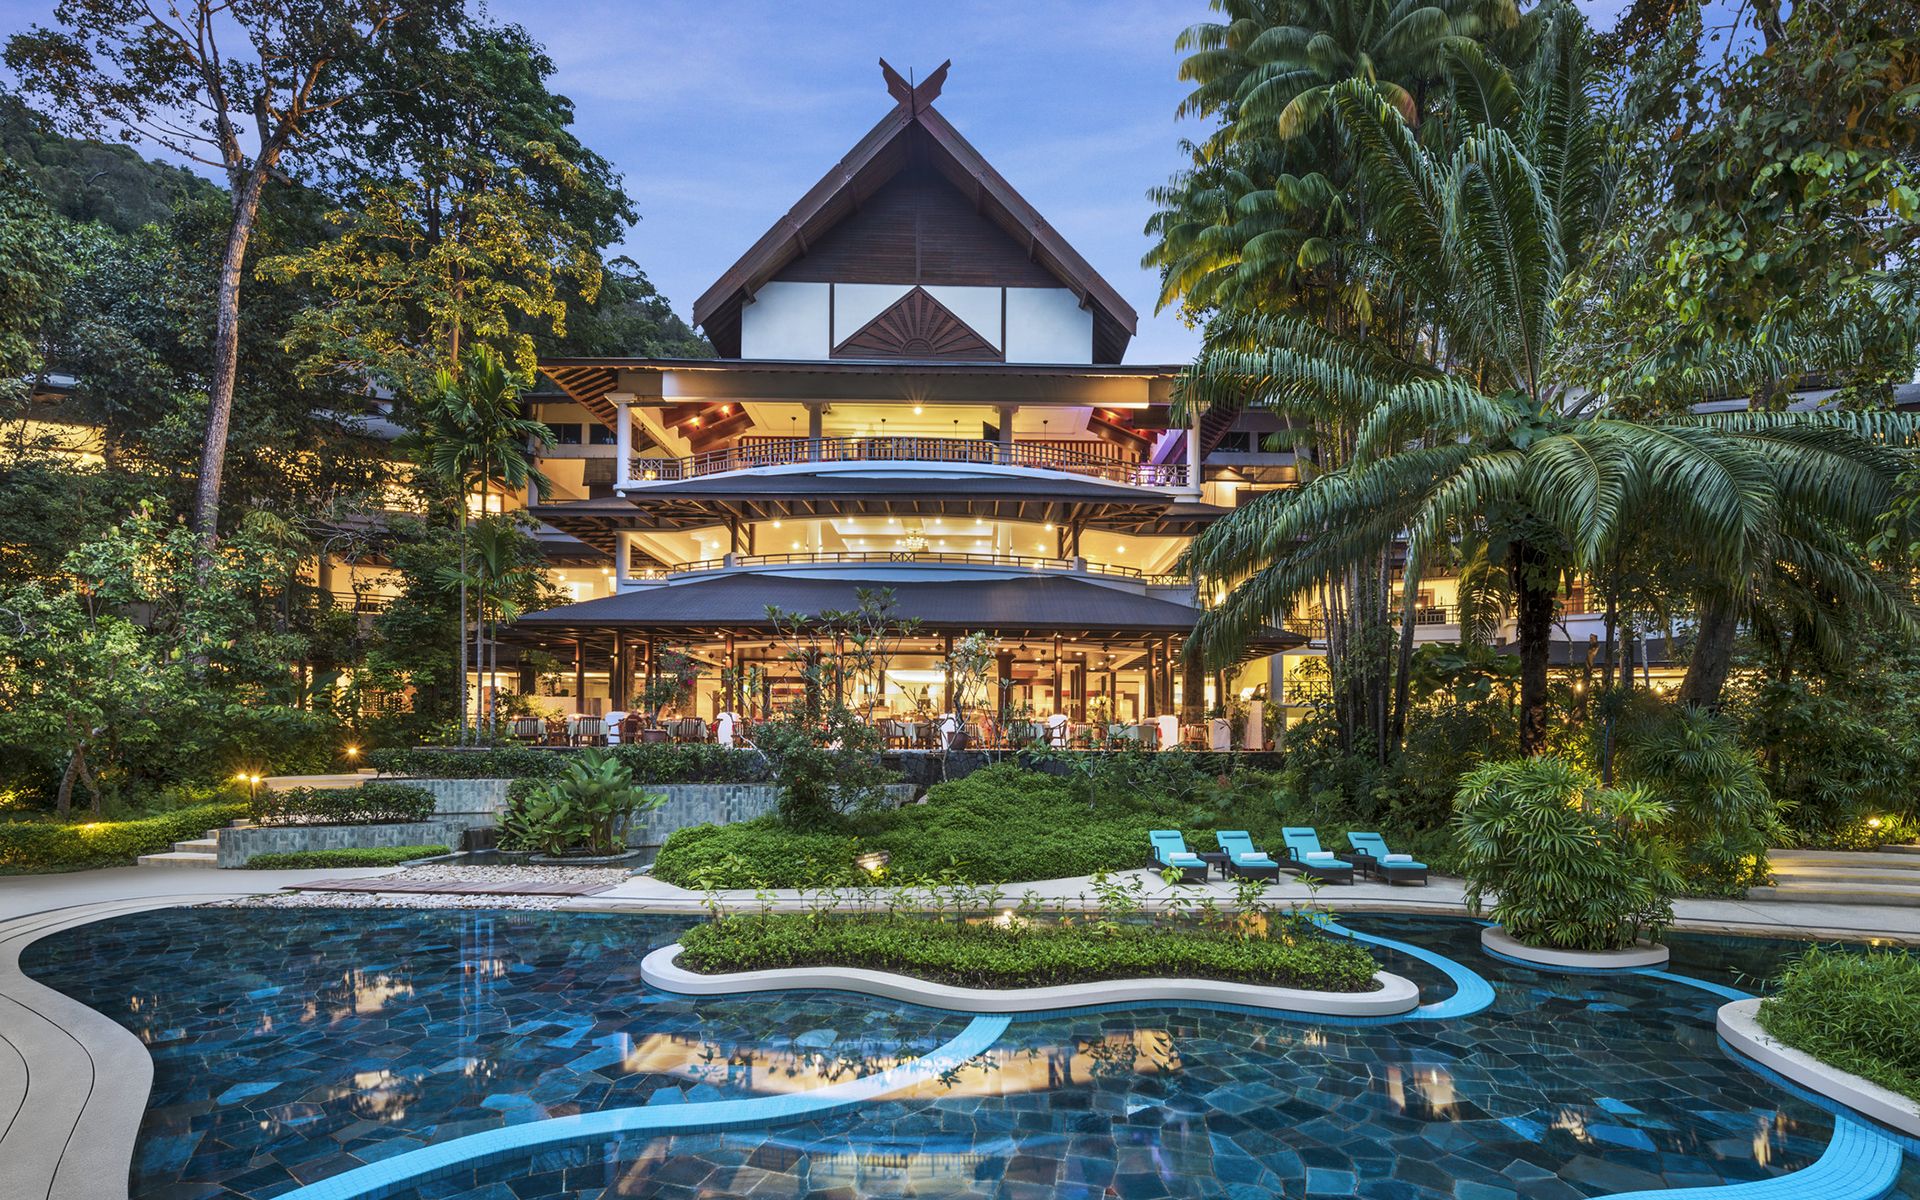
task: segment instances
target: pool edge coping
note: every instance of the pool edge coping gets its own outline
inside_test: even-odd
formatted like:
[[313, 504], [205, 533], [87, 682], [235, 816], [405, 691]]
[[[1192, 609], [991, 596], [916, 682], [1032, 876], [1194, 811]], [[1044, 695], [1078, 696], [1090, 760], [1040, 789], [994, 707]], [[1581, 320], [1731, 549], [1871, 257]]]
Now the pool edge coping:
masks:
[[1800, 1086], [1908, 1137], [1920, 1138], [1920, 1104], [1861, 1076], [1845, 1072], [1776, 1039], [1760, 1026], [1757, 1016], [1763, 998], [1727, 1002], [1716, 1011], [1715, 1024], [1719, 1034], [1737, 1054], [1751, 1059]]

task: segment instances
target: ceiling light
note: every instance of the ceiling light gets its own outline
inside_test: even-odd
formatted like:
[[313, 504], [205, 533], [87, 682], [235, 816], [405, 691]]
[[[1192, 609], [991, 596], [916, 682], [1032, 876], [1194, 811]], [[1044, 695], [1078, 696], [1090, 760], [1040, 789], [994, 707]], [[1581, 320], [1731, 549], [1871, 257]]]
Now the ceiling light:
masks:
[[801, 543], [796, 540], [790, 543], [791, 548], [794, 550], [800, 549]]
[[924, 411], [922, 405], [917, 404], [913, 406], [913, 410], [914, 415], [921, 415]]

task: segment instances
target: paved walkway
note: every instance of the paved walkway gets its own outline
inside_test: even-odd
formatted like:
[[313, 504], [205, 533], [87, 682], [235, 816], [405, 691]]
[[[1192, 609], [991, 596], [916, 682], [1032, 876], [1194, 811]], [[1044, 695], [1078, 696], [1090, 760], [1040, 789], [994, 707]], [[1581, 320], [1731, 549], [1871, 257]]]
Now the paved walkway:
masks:
[[[1734, 932], [1784, 935], [1798, 933], [1837, 938], [1873, 937], [1920, 943], [1920, 907], [1740, 900], [1681, 899], [1675, 902], [1676, 928], [1707, 932]], [[822, 892], [798, 889], [730, 890], [709, 894], [675, 886], [646, 875], [637, 875], [598, 895], [560, 902], [560, 910], [671, 913], [703, 913], [714, 900], [730, 910], [811, 911], [828, 899]], [[1296, 877], [1286, 876], [1265, 890], [1265, 902], [1278, 907], [1311, 903], [1336, 911], [1377, 911], [1449, 914], [1466, 914], [1464, 883], [1452, 877], [1434, 876], [1426, 886], [1395, 886], [1369, 881], [1311, 889]], [[1168, 885], [1155, 872], [1140, 870], [1115, 874], [1116, 882], [1138, 880], [1145, 906], [1154, 912], [1190, 908], [1210, 897], [1221, 909], [1233, 908], [1235, 893], [1232, 884], [1215, 879], [1200, 885]], [[1029, 897], [1043, 909], [1095, 907], [1095, 891], [1088, 876], [1005, 886], [992, 906], [1013, 908]], [[851, 889], [840, 891], [837, 908], [859, 908], [863, 897]], [[876, 895], [866, 903], [886, 905], [885, 895]]]

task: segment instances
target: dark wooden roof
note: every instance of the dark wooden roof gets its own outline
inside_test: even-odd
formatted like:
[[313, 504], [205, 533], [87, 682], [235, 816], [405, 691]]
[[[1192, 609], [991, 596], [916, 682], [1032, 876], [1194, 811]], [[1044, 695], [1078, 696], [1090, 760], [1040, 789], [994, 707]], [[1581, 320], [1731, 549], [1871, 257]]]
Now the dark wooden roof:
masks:
[[[883, 61], [881, 67], [896, 105], [694, 304], [694, 318], [724, 357], [739, 355], [742, 305], [767, 281], [778, 278], [884, 282], [1032, 286], [1043, 281], [1071, 289], [1094, 314], [1094, 358], [1117, 364], [1138, 324], [1134, 308], [931, 106], [948, 69], [945, 64], [915, 88]], [[919, 252], [927, 243], [916, 227], [931, 217], [942, 228], [944, 257]], [[989, 248], [979, 234], [995, 226], [1005, 237]], [[909, 261], [891, 262], [903, 244], [915, 248]], [[868, 275], [883, 264], [895, 273], [884, 281]], [[821, 263], [796, 266], [818, 252]], [[843, 234], [838, 228], [851, 220], [859, 223]]]
[[[1182, 636], [1190, 632], [1199, 612], [1191, 606], [1076, 577], [1048, 576], [921, 581], [831, 579], [776, 573], [742, 572], [628, 592], [525, 615], [512, 625], [520, 640], [546, 635], [573, 636], [615, 629], [671, 631], [679, 636], [771, 631], [767, 608], [810, 616], [853, 607], [856, 588], [883, 587], [892, 591], [898, 618], [918, 618], [927, 630], [984, 631], [1003, 637], [1166, 635]], [[1278, 630], [1267, 630], [1258, 642], [1274, 650], [1300, 644], [1304, 638]]]

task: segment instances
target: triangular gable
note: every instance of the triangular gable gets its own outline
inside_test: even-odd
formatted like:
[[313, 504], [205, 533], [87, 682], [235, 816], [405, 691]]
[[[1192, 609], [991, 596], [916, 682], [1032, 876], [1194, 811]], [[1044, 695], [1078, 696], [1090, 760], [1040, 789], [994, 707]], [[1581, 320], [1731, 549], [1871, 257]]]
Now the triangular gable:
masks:
[[[1024, 263], [1003, 262], [998, 268], [1009, 286], [1056, 286], [1071, 289], [1094, 314], [1094, 361], [1118, 363], [1138, 321], [1133, 309], [931, 105], [947, 73], [947, 63], [915, 87], [882, 61], [880, 66], [896, 106], [694, 304], [694, 317], [724, 357], [739, 356], [741, 307], [768, 280], [812, 274], [794, 265], [825, 243], [883, 189], [894, 195], [909, 186], [920, 189], [930, 207], [952, 215], [952, 229], [971, 234], [947, 198], [949, 193], [969, 205], [978, 222], [991, 222], [1007, 239], [990, 250], [996, 260], [1010, 248]], [[923, 282], [917, 274], [893, 278], [902, 284]]]
[[832, 357], [860, 359], [893, 358], [954, 361], [992, 361], [1004, 358], [998, 349], [925, 290], [917, 286], [832, 349]]

